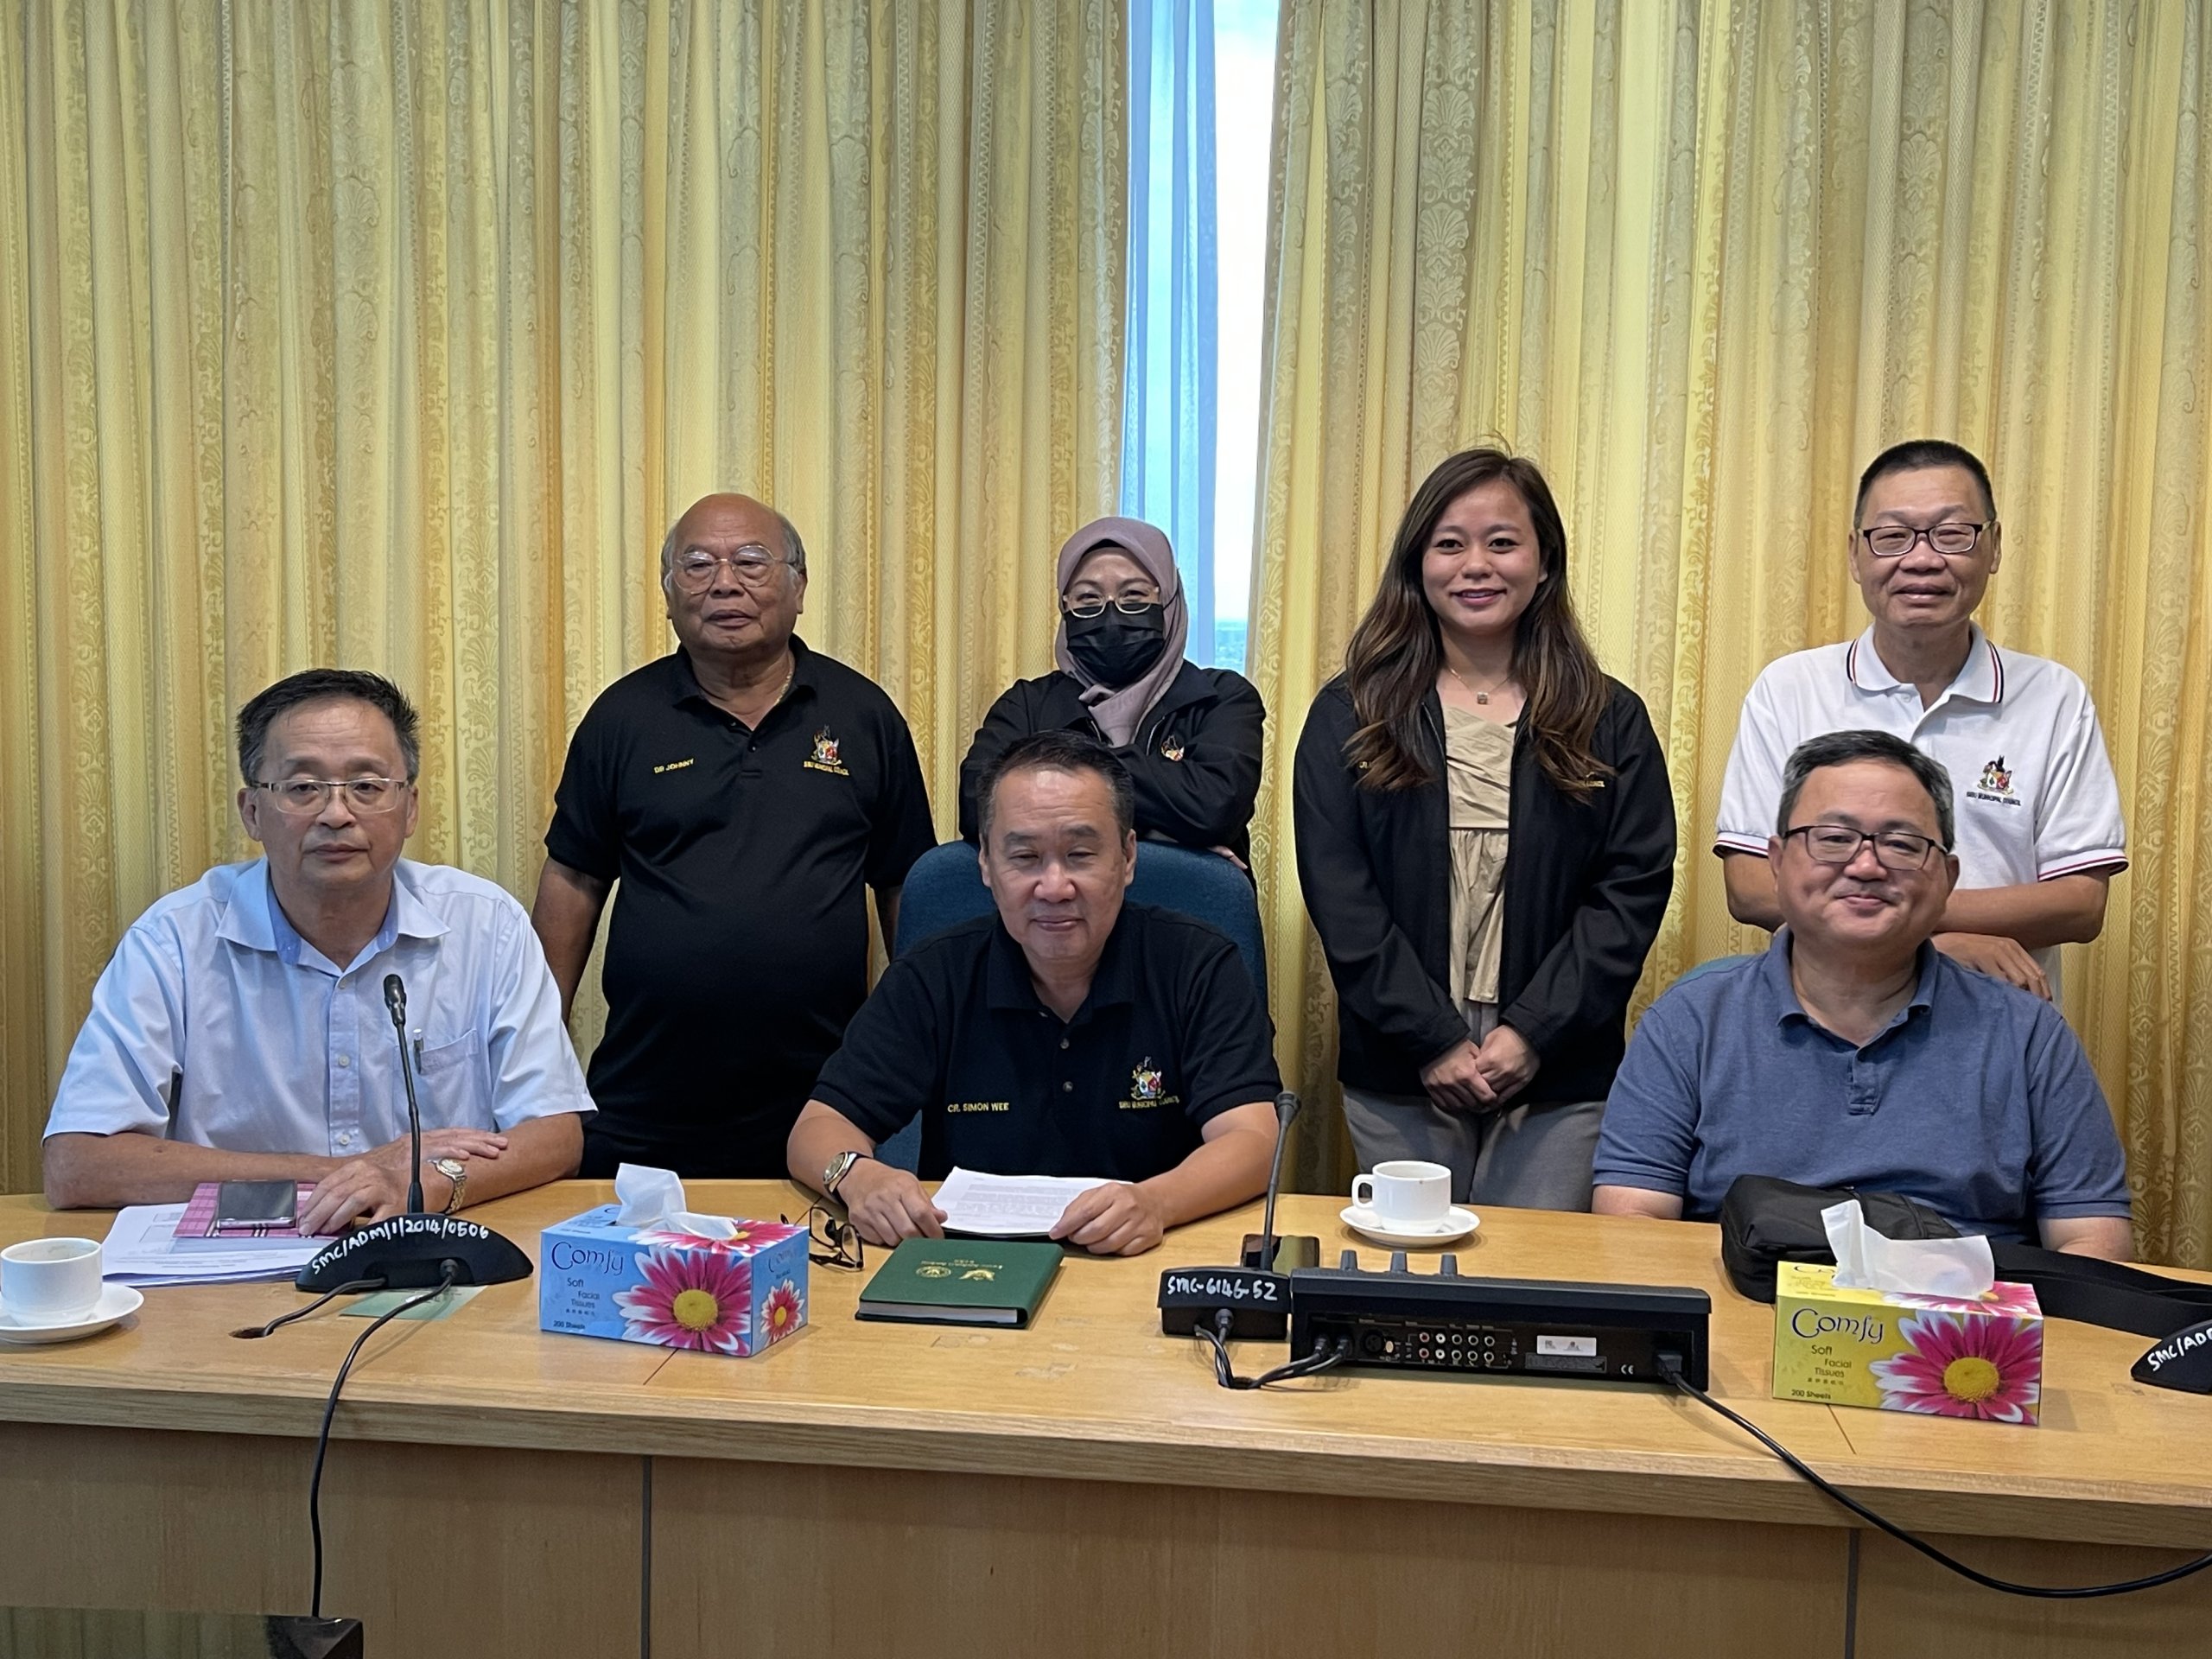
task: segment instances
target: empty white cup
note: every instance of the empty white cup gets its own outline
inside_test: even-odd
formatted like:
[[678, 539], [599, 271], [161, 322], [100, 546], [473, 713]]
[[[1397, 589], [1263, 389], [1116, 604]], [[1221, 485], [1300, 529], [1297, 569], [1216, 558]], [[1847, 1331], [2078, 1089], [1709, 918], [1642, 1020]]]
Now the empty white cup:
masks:
[[1379, 1162], [1371, 1173], [1355, 1177], [1351, 1189], [1353, 1205], [1368, 1209], [1382, 1221], [1419, 1227], [1444, 1223], [1451, 1207], [1451, 1171], [1444, 1165], [1421, 1160], [1402, 1160]]
[[0, 1250], [0, 1302], [13, 1319], [24, 1325], [63, 1325], [89, 1316], [97, 1306], [102, 1293], [102, 1249], [98, 1241], [79, 1237], [48, 1237], [25, 1241]]

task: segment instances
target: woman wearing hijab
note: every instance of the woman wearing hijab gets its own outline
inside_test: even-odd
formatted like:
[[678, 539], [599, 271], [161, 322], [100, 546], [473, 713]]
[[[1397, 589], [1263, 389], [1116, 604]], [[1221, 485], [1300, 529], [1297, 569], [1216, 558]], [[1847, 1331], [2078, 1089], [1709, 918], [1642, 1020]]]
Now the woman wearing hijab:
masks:
[[972, 842], [978, 834], [981, 783], [996, 760], [1018, 741], [1039, 731], [1073, 728], [1097, 737], [1114, 749], [1133, 775], [1138, 836], [1223, 854], [1244, 868], [1249, 862], [1249, 828], [1260, 776], [1264, 709], [1257, 690], [1233, 671], [1200, 668], [1185, 659], [1187, 612], [1171, 546], [1161, 531], [1140, 520], [1110, 516], [1085, 525], [1063, 545], [1057, 565], [1061, 616], [1054, 648], [1057, 671], [1014, 684], [991, 707], [961, 768], [960, 833]]
[[1446, 460], [1421, 486], [1403, 517], [1377, 594], [1349, 644], [1345, 670], [1317, 696], [1296, 751], [1294, 802], [1300, 882], [1339, 995], [1339, 1065], [1348, 1127], [1363, 1166], [1408, 1156], [1450, 1166], [1455, 1202], [1586, 1211], [1602, 1105], [1624, 1051], [1624, 1014], [1671, 893], [1675, 817], [1662, 753], [1637, 694], [1603, 673], [1578, 626], [1567, 588], [1565, 527], [1545, 480], [1532, 462], [1478, 448]]

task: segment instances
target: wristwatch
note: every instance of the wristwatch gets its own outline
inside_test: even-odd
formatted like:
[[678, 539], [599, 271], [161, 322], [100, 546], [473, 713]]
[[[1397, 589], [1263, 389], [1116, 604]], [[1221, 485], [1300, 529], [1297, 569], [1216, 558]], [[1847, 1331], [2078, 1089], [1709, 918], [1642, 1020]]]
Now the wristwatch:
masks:
[[857, 1163], [871, 1154], [855, 1150], [846, 1150], [836, 1154], [825, 1167], [821, 1190], [827, 1196], [835, 1197], [840, 1185]]
[[448, 1201], [441, 1213], [450, 1215], [462, 1208], [467, 1181], [466, 1160], [448, 1157], [432, 1160], [431, 1167], [448, 1179], [451, 1185], [451, 1192]]

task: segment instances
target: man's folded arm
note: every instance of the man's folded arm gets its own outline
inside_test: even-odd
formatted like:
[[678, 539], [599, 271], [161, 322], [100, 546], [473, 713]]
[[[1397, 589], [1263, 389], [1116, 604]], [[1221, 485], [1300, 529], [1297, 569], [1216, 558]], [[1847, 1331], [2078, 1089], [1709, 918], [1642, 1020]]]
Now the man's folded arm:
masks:
[[1272, 1099], [1249, 1103], [1219, 1112], [1205, 1122], [1201, 1129], [1202, 1143], [1175, 1166], [1135, 1185], [1156, 1207], [1164, 1227], [1171, 1228], [1210, 1216], [1255, 1198], [1265, 1191], [1276, 1141], [1277, 1122], [1274, 1103]]
[[787, 1167], [793, 1179], [811, 1191], [818, 1191], [824, 1170], [833, 1158], [848, 1150], [872, 1155], [876, 1143], [840, 1111], [818, 1099], [810, 1099], [802, 1109], [787, 1140]]
[[1592, 1211], [1599, 1214], [1637, 1216], [1671, 1220], [1682, 1218], [1684, 1202], [1681, 1195], [1639, 1187], [1617, 1185], [1597, 1185], [1592, 1191]]
[[48, 1202], [57, 1209], [86, 1208], [113, 1209], [130, 1204], [186, 1201], [203, 1182], [286, 1179], [315, 1183], [340, 1165], [340, 1159], [299, 1154], [232, 1152], [169, 1139], [142, 1131], [126, 1130], [110, 1134], [66, 1132], [48, 1135], [42, 1147], [44, 1189]]
[[[504, 1130], [506, 1146], [496, 1158], [464, 1157], [467, 1178], [466, 1207], [575, 1175], [580, 1166], [583, 1142], [582, 1114], [568, 1112], [525, 1119]], [[450, 1192], [445, 1179], [430, 1171], [424, 1175], [426, 1207], [442, 1209]], [[425, 1147], [426, 1162], [432, 1151]]]

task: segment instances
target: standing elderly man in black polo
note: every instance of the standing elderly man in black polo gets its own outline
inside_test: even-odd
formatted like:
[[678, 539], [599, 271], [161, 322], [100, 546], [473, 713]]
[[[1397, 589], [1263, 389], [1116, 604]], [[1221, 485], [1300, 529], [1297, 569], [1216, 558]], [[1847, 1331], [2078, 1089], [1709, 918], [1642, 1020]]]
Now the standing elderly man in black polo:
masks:
[[615, 898], [601, 974], [609, 1019], [588, 1072], [600, 1114], [587, 1133], [582, 1174], [606, 1177], [623, 1160], [664, 1166], [693, 1178], [780, 1176], [786, 1135], [866, 990], [868, 939], [863, 884], [874, 891], [886, 938], [894, 933], [898, 893], [912, 862], [935, 842], [924, 783], [909, 728], [884, 690], [852, 669], [810, 650], [792, 631], [806, 592], [805, 550], [787, 518], [750, 497], [716, 493], [699, 499], [671, 527], [661, 550], [661, 584], [678, 649], [608, 686], [575, 730], [558, 791], [532, 919], [569, 1011], [611, 889]]

